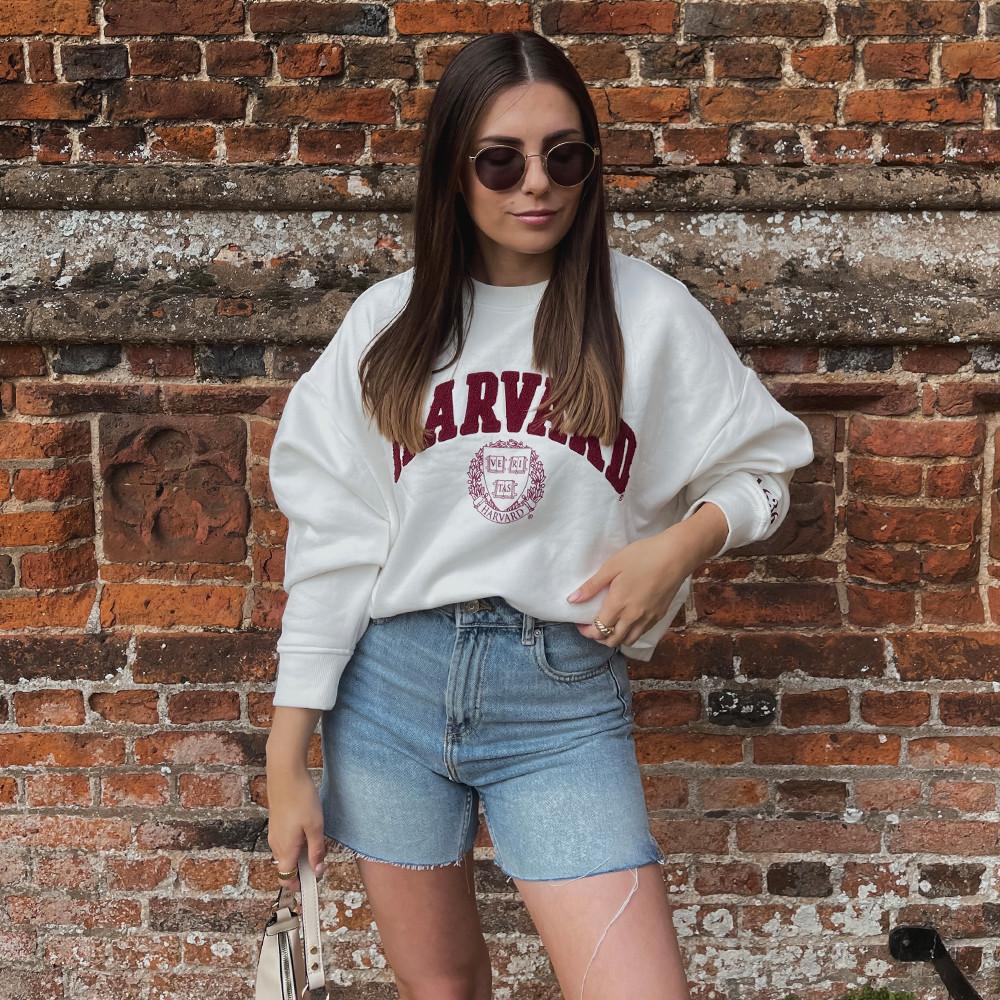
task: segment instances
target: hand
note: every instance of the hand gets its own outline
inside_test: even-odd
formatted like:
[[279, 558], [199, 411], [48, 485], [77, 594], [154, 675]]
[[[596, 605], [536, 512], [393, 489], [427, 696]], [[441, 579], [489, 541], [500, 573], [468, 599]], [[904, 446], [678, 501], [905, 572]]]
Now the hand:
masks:
[[608, 590], [596, 617], [614, 631], [606, 637], [591, 622], [578, 627], [583, 635], [596, 639], [609, 646], [630, 645], [663, 616], [684, 580], [712, 553], [717, 551], [726, 535], [728, 525], [721, 510], [713, 503], [705, 503], [690, 517], [653, 536], [633, 542], [616, 552], [567, 599], [574, 603], [588, 600], [606, 586]]
[[306, 768], [279, 768], [268, 765], [267, 774], [268, 812], [268, 843], [276, 863], [276, 871], [296, 872], [296, 877], [278, 880], [295, 892], [301, 887], [296, 870], [303, 845], [308, 845], [309, 863], [319, 877], [326, 851], [322, 808], [315, 784]]

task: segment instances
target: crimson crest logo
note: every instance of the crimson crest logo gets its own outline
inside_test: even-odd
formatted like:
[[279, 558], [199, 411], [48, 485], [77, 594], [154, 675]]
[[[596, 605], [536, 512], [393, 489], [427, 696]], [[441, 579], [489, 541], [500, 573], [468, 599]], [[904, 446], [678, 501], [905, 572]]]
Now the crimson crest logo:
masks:
[[468, 471], [468, 488], [475, 508], [486, 518], [497, 523], [511, 523], [531, 514], [544, 492], [545, 474], [541, 459], [534, 449], [518, 440], [512, 438], [492, 442], [481, 447], [472, 458]]

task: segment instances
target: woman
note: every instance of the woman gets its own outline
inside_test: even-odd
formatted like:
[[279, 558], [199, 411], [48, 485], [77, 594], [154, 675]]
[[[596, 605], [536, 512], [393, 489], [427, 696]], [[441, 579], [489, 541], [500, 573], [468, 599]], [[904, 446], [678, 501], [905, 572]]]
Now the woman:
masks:
[[[373, 284], [356, 298], [331, 343], [289, 394], [269, 458], [273, 493], [289, 524], [275, 709], [267, 750], [269, 841], [279, 873], [292, 875], [303, 844], [316, 867], [324, 860], [324, 834], [356, 859], [403, 1000], [483, 1000], [491, 995], [491, 968], [475, 905], [472, 854], [481, 803], [499, 866], [517, 884], [567, 998], [678, 1000], [689, 995], [660, 869], [665, 857], [651, 834], [634, 747], [627, 657], [646, 660], [684, 602], [692, 572], [709, 557], [772, 535], [787, 513], [789, 478], [814, 457], [807, 427], [777, 404], [683, 283], [607, 245], [597, 122], [585, 86], [560, 49], [530, 31], [479, 37], [457, 54], [441, 79], [428, 117], [416, 201], [414, 268]], [[324, 771], [318, 794], [306, 768], [306, 744], [321, 718]]]

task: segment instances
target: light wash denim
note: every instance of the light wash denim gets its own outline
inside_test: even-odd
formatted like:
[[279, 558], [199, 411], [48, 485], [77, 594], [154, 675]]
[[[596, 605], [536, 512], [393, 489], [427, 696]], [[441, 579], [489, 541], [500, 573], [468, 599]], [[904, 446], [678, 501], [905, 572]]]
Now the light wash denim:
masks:
[[415, 868], [459, 864], [476, 839], [481, 801], [498, 865], [509, 879], [547, 880], [574, 878], [665, 861], [650, 829], [632, 732], [632, 699], [625, 655], [618, 650], [581, 635], [574, 623], [537, 620], [495, 596], [371, 620], [341, 678], [335, 705], [322, 716], [323, 777], [320, 790], [326, 835], [354, 856]]

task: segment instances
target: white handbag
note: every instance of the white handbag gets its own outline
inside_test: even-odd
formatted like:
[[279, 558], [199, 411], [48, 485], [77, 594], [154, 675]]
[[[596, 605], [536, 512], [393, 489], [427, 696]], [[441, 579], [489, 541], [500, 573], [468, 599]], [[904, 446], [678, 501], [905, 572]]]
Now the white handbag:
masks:
[[287, 886], [282, 884], [263, 932], [257, 962], [255, 1000], [329, 1000], [320, 935], [318, 892], [315, 874], [309, 862], [307, 847], [304, 846], [297, 863], [299, 884], [300, 909], [296, 910], [292, 902], [282, 902]]

